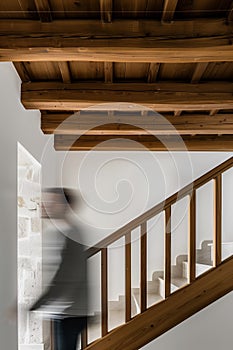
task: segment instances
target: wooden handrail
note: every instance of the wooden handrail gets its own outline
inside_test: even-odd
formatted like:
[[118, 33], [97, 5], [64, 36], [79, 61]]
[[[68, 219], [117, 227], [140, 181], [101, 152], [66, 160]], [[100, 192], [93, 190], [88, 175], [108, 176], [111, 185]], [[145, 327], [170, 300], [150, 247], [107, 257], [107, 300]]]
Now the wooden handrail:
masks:
[[87, 250], [87, 257], [90, 257], [98, 253], [103, 248], [108, 246], [124, 236], [127, 232], [131, 232], [131, 231], [150, 219], [160, 213], [168, 207], [176, 203], [176, 201], [181, 199], [188, 195], [192, 194], [192, 192], [218, 176], [218, 175], [232, 167], [233, 163], [233, 156], [207, 173], [203, 175], [174, 194], [164, 201], [156, 205], [152, 208], [147, 211], [131, 221], [95, 245]]

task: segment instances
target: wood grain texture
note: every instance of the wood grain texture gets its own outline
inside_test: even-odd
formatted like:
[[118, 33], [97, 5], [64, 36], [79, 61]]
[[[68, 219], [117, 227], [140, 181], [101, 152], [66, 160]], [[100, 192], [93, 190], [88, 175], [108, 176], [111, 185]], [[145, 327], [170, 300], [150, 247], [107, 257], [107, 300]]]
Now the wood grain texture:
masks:
[[125, 236], [125, 322], [128, 322], [131, 318], [131, 232], [128, 232]]
[[214, 266], [218, 266], [221, 262], [222, 251], [222, 177], [220, 173], [214, 180], [214, 234], [213, 241], [214, 245], [213, 264]]
[[188, 257], [188, 266], [189, 272], [188, 277], [189, 283], [191, 283], [195, 280], [196, 276], [196, 190], [193, 190], [191, 196], [190, 194], [189, 213], [189, 236]]
[[143, 224], [142, 222], [140, 229], [141, 229], [140, 236], [140, 302], [141, 312], [145, 311], [147, 307], [147, 224], [145, 221]]
[[208, 62], [202, 62], [197, 64], [193, 73], [192, 80], [191, 78], [191, 83], [197, 83], [201, 80], [201, 76], [202, 77], [204, 73], [207, 68], [208, 64]]
[[108, 259], [107, 248], [102, 248], [101, 253], [101, 332], [102, 336], [106, 335], [108, 332]]
[[43, 24], [32, 21], [12, 21], [10, 27], [8, 21], [1, 21], [0, 26], [0, 61], [74, 61], [140, 62], [155, 63], [209, 62], [232, 61], [232, 55], [233, 49], [231, 44], [232, 36], [232, 28], [221, 20], [209, 21], [186, 22], [181, 21], [177, 24], [166, 26], [148, 21], [115, 21], [109, 26], [96, 22], [65, 20]]
[[164, 296], [165, 298], [169, 297], [169, 296], [171, 292], [171, 206], [170, 206], [165, 209], [165, 243], [164, 262]]
[[88, 346], [85, 350], [106, 350], [110, 349], [119, 350], [132, 350], [140, 348], [191, 316], [218, 299], [233, 290], [233, 257], [222, 263], [218, 267], [211, 270], [201, 276], [190, 285], [188, 285], [173, 293], [170, 297], [159, 303], [151, 307], [144, 312], [127, 323], [113, 330], [110, 334]]
[[95, 247], [90, 248], [87, 252], [87, 256], [90, 257], [99, 252], [102, 247], [106, 247], [122, 237], [128, 232], [136, 228], [144, 222], [147, 221], [155, 216], [160, 213], [168, 207], [176, 203], [177, 199], [181, 200], [183, 198], [193, 193], [193, 190], [197, 190], [197, 189], [213, 179], [220, 174], [221, 174], [229, 169], [233, 166], [233, 156], [216, 167], [197, 179], [192, 183], [189, 184], [165, 200], [153, 207], [136, 218], [116, 231], [112, 234], [98, 243], [97, 243]]
[[[45, 134], [56, 133], [54, 134], [72, 135], [76, 134], [97, 135], [145, 135], [149, 134], [158, 135], [186, 135], [194, 134], [201, 135], [215, 135], [219, 133], [224, 134], [233, 134], [233, 114], [218, 114], [213, 118], [212, 116], [204, 114], [197, 114], [181, 115], [176, 117], [170, 114], [162, 114], [162, 117], [156, 118], [156, 113], [154, 116], [148, 117], [135, 116], [133, 113], [120, 116], [114, 116], [109, 119], [104, 110], [102, 114], [90, 115], [87, 113], [82, 117], [77, 114], [61, 113], [49, 113], [42, 112], [41, 117], [41, 129]], [[94, 129], [93, 126], [98, 125]]]
[[67, 62], [58, 62], [59, 70], [60, 68], [61, 76], [64, 84], [65, 83], [71, 83], [71, 75], [69, 67], [69, 63]]
[[78, 110], [102, 103], [116, 103], [123, 102], [140, 104], [158, 111], [172, 111], [178, 109], [186, 110], [221, 109], [229, 109], [233, 108], [232, 87], [231, 83], [218, 84], [212, 83], [196, 85], [188, 84], [139, 84], [128, 83], [126, 84], [109, 84], [99, 83], [93, 84], [83, 83], [66, 85], [57, 83], [31, 83], [22, 85], [22, 92], [21, 97], [22, 103], [26, 109], [55, 110]]
[[158, 63], [150, 63], [149, 66], [147, 81], [148, 83], [152, 83], [156, 82], [160, 67], [160, 64]]

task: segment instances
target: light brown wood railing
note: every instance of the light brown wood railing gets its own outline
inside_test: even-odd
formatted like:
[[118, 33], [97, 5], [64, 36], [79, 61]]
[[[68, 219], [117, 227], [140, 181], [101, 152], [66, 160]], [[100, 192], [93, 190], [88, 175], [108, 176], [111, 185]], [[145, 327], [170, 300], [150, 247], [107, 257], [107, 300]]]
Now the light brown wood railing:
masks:
[[[215, 210], [214, 219], [214, 233], [213, 237], [214, 247], [214, 267], [217, 267], [221, 262], [221, 251], [222, 235], [221, 231], [222, 221], [222, 174], [233, 166], [233, 156], [227, 160], [168, 198], [163, 202], [158, 204], [101, 241], [94, 247], [90, 248], [87, 252], [89, 258], [100, 252], [101, 256], [101, 321], [102, 337], [108, 333], [108, 259], [108, 246], [123, 237], [125, 238], [125, 322], [131, 321], [131, 253], [132, 231], [140, 226], [140, 302], [141, 314], [147, 309], [147, 221], [164, 211], [165, 215], [164, 229], [165, 239], [164, 274], [165, 292], [165, 298], [169, 297], [171, 293], [171, 208], [174, 203], [189, 195], [189, 236], [188, 259], [188, 283], [190, 284], [195, 281], [196, 277], [196, 196], [197, 189], [201, 187], [213, 179], [214, 183], [214, 206]], [[83, 343], [82, 348], [85, 348], [87, 344], [87, 336], [85, 331], [83, 337]]]

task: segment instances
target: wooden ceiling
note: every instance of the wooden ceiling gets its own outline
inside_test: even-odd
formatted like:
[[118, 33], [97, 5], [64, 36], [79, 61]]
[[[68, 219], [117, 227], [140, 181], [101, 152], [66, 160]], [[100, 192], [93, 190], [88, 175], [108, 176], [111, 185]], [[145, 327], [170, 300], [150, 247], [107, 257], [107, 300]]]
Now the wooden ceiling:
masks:
[[[54, 133], [59, 124], [74, 112], [101, 103], [112, 102], [116, 103], [125, 102], [140, 104], [159, 112], [166, 117], [182, 136], [189, 149], [201, 151], [210, 150], [233, 151], [233, 0], [228, 0], [9, 0], [0, 2], [0, 61], [12, 61], [22, 80], [22, 91], [21, 100], [26, 109], [39, 109], [41, 113], [41, 126], [44, 133]], [[87, 133], [78, 140], [74, 137], [81, 132], [74, 126], [55, 134], [55, 149], [60, 150], [68, 150], [72, 144], [71, 150], [89, 150], [99, 143], [115, 136], [119, 140], [110, 149], [127, 149], [127, 144], [120, 138], [125, 137], [140, 142], [151, 150], [163, 150], [164, 146], [156, 138], [133, 126], [125, 128], [123, 116], [115, 123], [114, 114], [103, 112], [106, 124]], [[153, 133], [165, 135], [174, 150], [180, 148], [173, 140], [174, 135], [164, 127], [156, 130], [152, 124]], [[143, 111], [138, 118], [142, 120], [145, 115]], [[107, 149], [106, 143], [98, 149]], [[130, 112], [134, 117], [138, 112]]]

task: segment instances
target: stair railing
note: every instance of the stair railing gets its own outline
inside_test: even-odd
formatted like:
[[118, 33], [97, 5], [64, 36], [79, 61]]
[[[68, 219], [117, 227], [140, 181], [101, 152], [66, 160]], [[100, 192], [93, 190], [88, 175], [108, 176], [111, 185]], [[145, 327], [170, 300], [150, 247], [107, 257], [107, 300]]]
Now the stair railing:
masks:
[[[189, 204], [189, 236], [188, 259], [188, 283], [190, 284], [195, 281], [196, 277], [196, 190], [212, 180], [214, 181], [214, 235], [213, 239], [214, 251], [214, 257], [213, 266], [216, 267], [222, 262], [221, 255], [222, 234], [221, 230], [222, 222], [222, 174], [233, 166], [233, 157], [232, 157], [186, 186], [174, 194], [125, 225], [101, 241], [94, 247], [88, 249], [87, 253], [89, 258], [100, 252], [101, 254], [101, 331], [102, 337], [108, 333], [108, 246], [112, 244], [124, 236], [125, 240], [125, 323], [131, 320], [131, 253], [132, 231], [140, 226], [140, 310], [142, 314], [147, 308], [147, 221], [159, 214], [165, 212], [164, 232], [165, 236], [164, 270], [165, 298], [169, 297], [171, 293], [171, 206], [188, 195], [190, 199]], [[87, 331], [85, 330], [82, 336], [82, 348], [84, 349], [87, 345]]]

